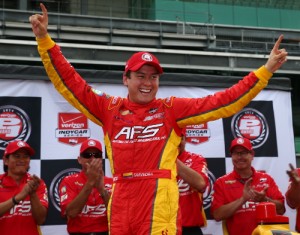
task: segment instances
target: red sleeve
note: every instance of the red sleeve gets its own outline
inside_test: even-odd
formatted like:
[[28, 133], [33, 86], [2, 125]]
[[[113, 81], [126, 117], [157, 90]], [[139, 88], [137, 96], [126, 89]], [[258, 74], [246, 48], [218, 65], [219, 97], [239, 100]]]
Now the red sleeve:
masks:
[[176, 120], [179, 126], [182, 127], [195, 124], [204, 123], [222, 118], [225, 118], [231, 116], [236, 113], [249, 103], [267, 84], [267, 81], [264, 79], [259, 79], [254, 72], [251, 72], [236, 84], [229, 88], [201, 98], [174, 98], [173, 103]]
[[74, 183], [72, 183], [72, 179], [69, 177], [67, 176], [62, 179], [62, 180], [59, 187], [60, 207], [61, 211], [61, 216], [65, 217], [65, 211], [68, 204], [75, 198], [78, 193], [77, 194], [77, 190], [74, 186]]
[[222, 180], [218, 179], [217, 179], [214, 184], [213, 187], [213, 192], [211, 204], [210, 210], [212, 215], [214, 211], [220, 207], [225, 204], [224, 197], [225, 199], [223, 187], [223, 183]]
[[196, 171], [204, 178], [206, 185], [205, 189], [207, 187], [209, 182], [208, 173], [207, 163], [205, 158], [200, 155], [194, 154], [192, 154], [193, 160], [194, 158], [193, 165], [192, 164], [191, 168]]
[[48, 192], [45, 182], [42, 180], [41, 179], [40, 185], [37, 191], [37, 195], [42, 205], [46, 207], [47, 209], [48, 207]]

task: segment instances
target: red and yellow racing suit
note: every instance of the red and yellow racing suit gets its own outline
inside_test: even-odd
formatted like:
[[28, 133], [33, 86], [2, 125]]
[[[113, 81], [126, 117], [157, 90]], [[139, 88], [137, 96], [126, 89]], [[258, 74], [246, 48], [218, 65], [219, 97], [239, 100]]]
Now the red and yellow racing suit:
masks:
[[178, 155], [178, 148], [181, 138], [181, 129], [187, 125], [199, 124], [225, 117], [231, 116], [248, 104], [267, 84], [272, 74], [264, 67], [252, 72], [236, 85], [224, 91], [202, 98], [182, 98], [170, 97], [163, 99], [156, 99], [145, 105], [136, 104], [125, 98], [110, 96], [101, 91], [96, 90], [86, 83], [64, 57], [58, 45], [48, 37], [37, 39], [39, 52], [48, 75], [57, 90], [68, 102], [94, 122], [103, 128], [105, 145], [114, 180], [111, 198], [108, 207], [109, 225], [110, 233], [114, 235], [147, 234], [152, 235], [156, 234], [163, 235], [180, 234], [178, 210], [178, 195], [176, 159]]

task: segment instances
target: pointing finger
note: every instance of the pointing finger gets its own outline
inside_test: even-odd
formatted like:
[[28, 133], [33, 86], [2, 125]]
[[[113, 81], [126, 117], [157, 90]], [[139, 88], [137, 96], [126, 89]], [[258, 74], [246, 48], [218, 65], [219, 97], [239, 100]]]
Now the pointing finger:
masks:
[[275, 44], [273, 48], [273, 50], [274, 50], [278, 51], [279, 49], [279, 47], [283, 39], [283, 35], [280, 35]]

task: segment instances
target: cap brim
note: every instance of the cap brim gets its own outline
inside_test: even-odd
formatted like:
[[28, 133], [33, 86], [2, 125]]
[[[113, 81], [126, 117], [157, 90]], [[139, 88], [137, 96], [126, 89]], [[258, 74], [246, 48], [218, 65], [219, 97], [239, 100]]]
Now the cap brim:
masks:
[[12, 154], [17, 151], [21, 149], [25, 149], [29, 153], [30, 157], [34, 155], [35, 153], [34, 149], [30, 147], [24, 146], [25, 147], [21, 147], [13, 149], [9, 152], [7, 152], [4, 156], [3, 154], [3, 158], [10, 154]]
[[230, 152], [232, 152], [233, 148], [237, 147], [238, 146], [242, 147], [248, 150], [249, 151], [253, 150], [251, 149], [250, 149], [247, 147], [243, 145], [239, 144], [236, 144], [230, 147]]
[[161, 66], [157, 63], [149, 61], [146, 61], [136, 64], [132, 67], [127, 69], [127, 71], [129, 70], [135, 72], [139, 70], [143, 65], [149, 65], [154, 66], [157, 70], [159, 74], [162, 74], [163, 72], [163, 70]]
[[31, 147], [24, 147], [24, 149], [26, 149], [29, 153], [30, 156], [32, 156], [36, 153], [35, 152]]

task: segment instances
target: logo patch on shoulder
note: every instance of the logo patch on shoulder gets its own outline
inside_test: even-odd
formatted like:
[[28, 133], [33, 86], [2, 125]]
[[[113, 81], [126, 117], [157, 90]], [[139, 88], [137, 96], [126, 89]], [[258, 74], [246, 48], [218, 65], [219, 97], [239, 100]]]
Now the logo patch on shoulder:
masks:
[[232, 184], [236, 183], [236, 180], [229, 180], [225, 181], [225, 184]]
[[162, 100], [164, 104], [168, 107], [172, 107], [173, 103], [173, 101], [174, 97], [168, 97]]
[[122, 100], [122, 98], [120, 97], [114, 96], [116, 97], [110, 97], [110, 102], [108, 108], [108, 110], [111, 110], [115, 108], [116, 107], [118, 107]]

